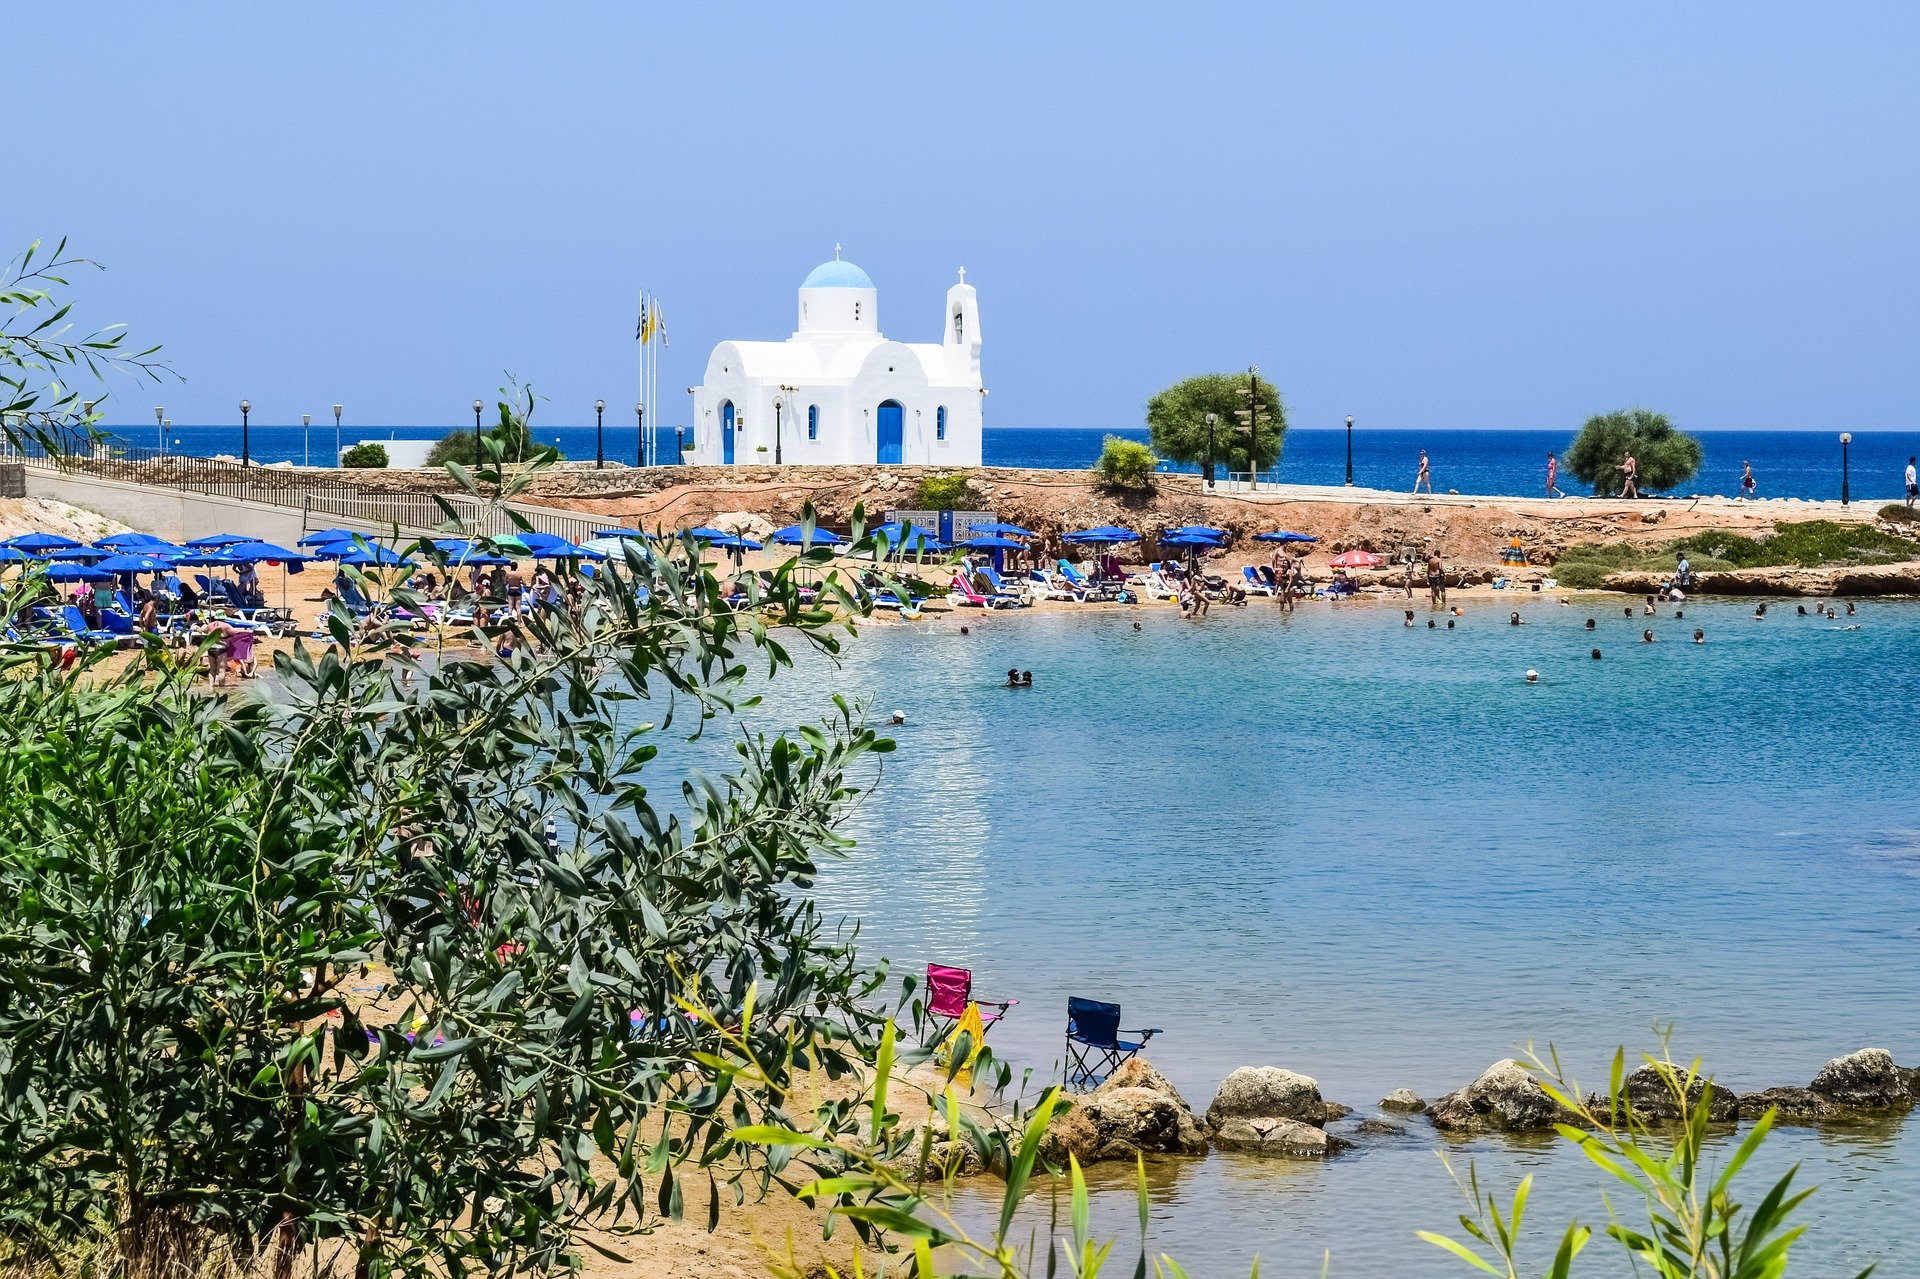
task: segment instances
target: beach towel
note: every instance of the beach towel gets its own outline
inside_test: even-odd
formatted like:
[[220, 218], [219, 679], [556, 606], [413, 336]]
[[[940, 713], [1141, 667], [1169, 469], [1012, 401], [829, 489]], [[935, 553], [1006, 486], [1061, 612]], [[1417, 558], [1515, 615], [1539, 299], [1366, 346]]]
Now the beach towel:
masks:
[[978, 1003], [970, 1001], [942, 1046], [941, 1059], [944, 1064], [963, 1034], [969, 1036], [969, 1049], [966, 1059], [953, 1074], [954, 1083], [962, 1090], [971, 1089], [971, 1070], [984, 1046], [985, 1026]]

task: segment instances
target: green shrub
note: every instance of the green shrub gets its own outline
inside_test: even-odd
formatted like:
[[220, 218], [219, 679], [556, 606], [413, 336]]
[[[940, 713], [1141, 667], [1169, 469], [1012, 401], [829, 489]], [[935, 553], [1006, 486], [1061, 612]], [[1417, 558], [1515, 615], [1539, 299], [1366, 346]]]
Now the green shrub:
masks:
[[944, 510], [967, 509], [974, 500], [969, 478], [964, 472], [944, 475], [924, 477], [919, 483], [916, 500], [921, 510]]
[[1554, 567], [1553, 573], [1560, 585], [1574, 590], [1595, 590], [1602, 589], [1605, 579], [1619, 568], [1596, 561], [1562, 561]]
[[1671, 544], [1670, 551], [1684, 550], [1694, 557], [1696, 568], [1702, 555], [1724, 560], [1740, 568], [1783, 566], [1817, 567], [1828, 564], [1885, 562], [1920, 557], [1920, 541], [1888, 534], [1870, 525], [1814, 520], [1776, 524], [1773, 534], [1759, 539], [1718, 531], [1699, 533]]
[[340, 463], [342, 467], [356, 469], [386, 469], [389, 465], [389, 456], [383, 445], [376, 443], [362, 443], [351, 447], [342, 454]]
[[1880, 519], [1894, 523], [1920, 523], [1920, 510], [1911, 509], [1900, 503], [1890, 503], [1880, 508], [1878, 515]]
[[1105, 440], [1101, 455], [1093, 469], [1100, 482], [1112, 488], [1133, 491], [1152, 490], [1154, 472], [1159, 460], [1148, 445], [1109, 434]]
[[1698, 471], [1702, 457], [1700, 441], [1675, 429], [1667, 416], [1637, 407], [1589, 418], [1562, 458], [1567, 473], [1590, 485], [1595, 495], [1619, 492], [1622, 480], [1619, 464], [1629, 451], [1636, 457], [1639, 490], [1666, 490], [1683, 483]]

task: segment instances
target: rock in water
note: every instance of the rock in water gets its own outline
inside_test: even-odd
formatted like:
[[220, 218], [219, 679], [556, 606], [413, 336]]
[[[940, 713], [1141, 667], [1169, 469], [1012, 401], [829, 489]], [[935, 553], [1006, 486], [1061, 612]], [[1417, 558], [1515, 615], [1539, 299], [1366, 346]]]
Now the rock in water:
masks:
[[1425, 1112], [1428, 1104], [1410, 1089], [1401, 1088], [1393, 1091], [1380, 1101], [1379, 1105], [1382, 1110], [1390, 1112], [1416, 1114]]
[[[1653, 1065], [1647, 1063], [1624, 1078], [1623, 1089], [1628, 1105], [1634, 1115], [1646, 1122], [1678, 1122], [1686, 1117], [1672, 1089]], [[1741, 1117], [1740, 1099], [1730, 1090], [1697, 1077], [1686, 1091], [1686, 1111], [1690, 1111], [1710, 1089], [1709, 1120], [1715, 1123], [1732, 1123]], [[1611, 1101], [1606, 1094], [1595, 1093], [1588, 1096], [1588, 1106], [1597, 1113], [1605, 1114]], [[1685, 1071], [1681, 1068], [1677, 1077], [1685, 1080]]]
[[1513, 1059], [1504, 1059], [1491, 1065], [1480, 1077], [1466, 1087], [1433, 1101], [1427, 1111], [1435, 1126], [1448, 1131], [1472, 1131], [1485, 1130], [1519, 1132], [1549, 1130], [1556, 1123], [1574, 1119], [1548, 1095], [1526, 1068]]
[[1347, 1147], [1349, 1143], [1331, 1136], [1318, 1126], [1285, 1118], [1228, 1116], [1215, 1131], [1214, 1140], [1221, 1149], [1294, 1158], [1321, 1158]]
[[1868, 1048], [1829, 1061], [1810, 1082], [1809, 1089], [1826, 1100], [1842, 1106], [1866, 1109], [1908, 1108], [1915, 1102], [1906, 1080], [1887, 1049]]
[[1738, 1116], [1744, 1120], [1758, 1120], [1770, 1109], [1775, 1110], [1777, 1123], [1813, 1123], [1837, 1118], [1843, 1113], [1843, 1109], [1809, 1089], [1793, 1087], [1777, 1087], [1738, 1096]]
[[1200, 1155], [1207, 1150], [1206, 1136], [1187, 1102], [1170, 1083], [1142, 1057], [1129, 1058], [1092, 1092], [1076, 1100], [1072, 1109], [1049, 1124], [1043, 1150], [1048, 1160], [1063, 1165], [1070, 1153], [1083, 1165], [1106, 1160], [1131, 1160], [1141, 1153]]
[[1328, 1105], [1321, 1096], [1316, 1079], [1275, 1067], [1243, 1067], [1233, 1071], [1221, 1085], [1207, 1112], [1207, 1124], [1218, 1132], [1230, 1118], [1278, 1118], [1319, 1127], [1329, 1120]]

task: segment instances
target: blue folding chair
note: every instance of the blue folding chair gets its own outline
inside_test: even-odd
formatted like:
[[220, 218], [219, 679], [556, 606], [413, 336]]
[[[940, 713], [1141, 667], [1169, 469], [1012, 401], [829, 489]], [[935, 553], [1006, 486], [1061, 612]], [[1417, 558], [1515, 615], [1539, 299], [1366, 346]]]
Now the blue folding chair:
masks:
[[[1065, 1081], [1069, 1088], [1092, 1087], [1105, 1079], [1119, 1065], [1141, 1051], [1152, 1036], [1161, 1032], [1160, 1028], [1147, 1028], [1130, 1032], [1121, 1031], [1118, 1024], [1121, 1014], [1120, 1005], [1070, 996], [1068, 1000]], [[1139, 1042], [1131, 1042], [1118, 1038], [1122, 1033], [1139, 1035]]]

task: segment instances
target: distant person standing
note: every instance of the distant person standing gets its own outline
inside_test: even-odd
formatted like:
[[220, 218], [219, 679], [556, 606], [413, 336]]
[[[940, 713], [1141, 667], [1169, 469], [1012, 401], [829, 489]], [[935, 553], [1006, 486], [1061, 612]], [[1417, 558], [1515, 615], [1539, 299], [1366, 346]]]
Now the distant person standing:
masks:
[[1743, 461], [1743, 473], [1740, 484], [1741, 490], [1741, 496], [1743, 500], [1752, 500], [1755, 495], [1757, 485], [1750, 461]]
[[1623, 486], [1619, 496], [1625, 498], [1637, 498], [1637, 461], [1629, 450], [1625, 455], [1619, 469], [1623, 477]]
[[1413, 490], [1413, 494], [1418, 494], [1423, 484], [1430, 495], [1433, 491], [1431, 480], [1429, 459], [1426, 451], [1422, 448], [1419, 452], [1418, 470]]
[[1916, 473], [1916, 457], [1910, 456], [1905, 472], [1906, 507], [1910, 510], [1915, 508], [1916, 500], [1920, 498], [1920, 477]]
[[1426, 568], [1431, 607], [1436, 608], [1444, 607], [1446, 600], [1446, 588], [1444, 564], [1441, 556], [1437, 549], [1429, 553]]
[[1549, 452], [1547, 456], [1546, 473], [1546, 495], [1550, 497], [1564, 497], [1565, 495], [1557, 486], [1558, 465], [1555, 453]]

